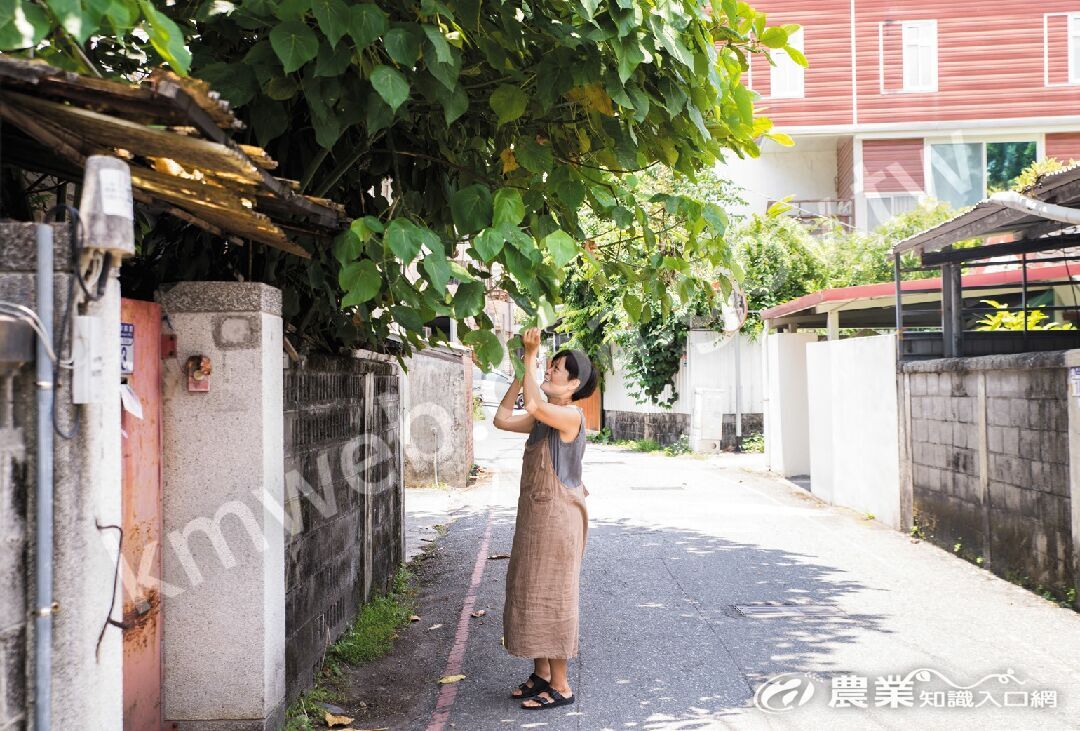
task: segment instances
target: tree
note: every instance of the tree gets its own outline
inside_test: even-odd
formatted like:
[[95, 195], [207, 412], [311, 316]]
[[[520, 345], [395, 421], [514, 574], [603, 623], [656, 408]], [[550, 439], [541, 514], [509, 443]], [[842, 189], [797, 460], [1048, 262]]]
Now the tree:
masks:
[[[86, 71], [133, 75], [160, 61], [206, 80], [228, 98], [250, 128], [245, 141], [259, 143], [280, 163], [280, 175], [301, 180], [303, 191], [343, 202], [355, 222], [330, 248], [301, 240], [313, 255], [309, 262], [263, 250], [253, 265], [243, 265], [249, 254], [225, 246], [200, 269], [183, 259], [176, 222], [151, 221], [144, 245], [154, 250], [153, 270], [166, 272], [183, 264], [200, 276], [217, 277], [244, 270], [286, 289], [286, 312], [298, 336], [314, 347], [380, 346], [397, 323], [408, 345], [422, 348], [421, 325], [440, 315], [457, 319], [462, 337], [488, 365], [501, 361], [502, 348], [482, 310], [485, 289], [497, 283], [530, 314], [545, 311], [558, 301], [566, 267], [577, 260], [596, 291], [618, 281], [631, 290], [651, 290], [663, 310], [670, 311], [673, 293], [706, 287], [684, 264], [701, 259], [721, 264], [728, 256], [723, 219], [709, 206], [684, 195], [654, 200], [635, 187], [634, 172], [657, 167], [690, 180], [725, 154], [758, 155], [757, 137], [769, 134], [770, 121], [753, 113], [754, 94], [741, 84], [748, 56], [782, 48], [800, 64], [806, 59], [786, 42], [797, 26], [767, 27], [765, 15], [736, 0], [714, 0], [709, 9], [692, 0], [649, 3], [644, 0], [541, 0], [519, 5], [483, 0], [398, 0], [380, 5], [332, 0], [208, 0], [159, 10], [148, 0], [115, 0], [110, 4], [46, 0], [47, 15], [33, 13], [32, 31], [4, 48], [47, 47], [49, 60]], [[619, 258], [617, 244], [583, 249], [582, 211], [608, 224], [620, 241], [638, 241], [649, 255], [631, 265]], [[681, 230], [682, 258], [661, 251], [664, 234]], [[649, 313], [624, 297], [620, 304], [633, 321]], [[12, 0], [27, 13], [35, 6], [26, 0]], [[655, 219], [658, 202], [666, 217]]]
[[808, 227], [792, 217], [774, 213], [763, 215], [755, 214], [742, 223], [734, 232], [731, 239], [743, 274], [742, 285], [750, 312], [743, 331], [754, 335], [760, 332], [763, 324], [758, 312], [810, 293], [824, 285], [823, 268], [814, 249], [814, 242]]
[[[822, 265], [825, 287], [842, 287], [891, 281], [895, 278], [891, 250], [897, 242], [937, 225], [956, 215], [956, 211], [946, 203], [930, 200], [922, 202], [913, 209], [893, 217], [872, 231], [866, 232], [836, 225], [817, 241], [815, 248]], [[936, 271], [904, 272], [904, 279], [936, 277]], [[904, 265], [909, 267], [917, 264], [917, 257], [912, 253], [904, 258]]]

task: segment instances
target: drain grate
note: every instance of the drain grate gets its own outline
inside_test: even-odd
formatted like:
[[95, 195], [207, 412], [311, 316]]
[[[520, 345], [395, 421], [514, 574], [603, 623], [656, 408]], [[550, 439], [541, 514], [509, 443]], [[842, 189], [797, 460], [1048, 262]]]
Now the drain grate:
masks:
[[835, 605], [823, 604], [802, 604], [766, 602], [741, 605], [732, 605], [736, 612], [742, 616], [754, 618], [787, 618], [810, 617], [825, 617], [842, 616], [843, 612]]

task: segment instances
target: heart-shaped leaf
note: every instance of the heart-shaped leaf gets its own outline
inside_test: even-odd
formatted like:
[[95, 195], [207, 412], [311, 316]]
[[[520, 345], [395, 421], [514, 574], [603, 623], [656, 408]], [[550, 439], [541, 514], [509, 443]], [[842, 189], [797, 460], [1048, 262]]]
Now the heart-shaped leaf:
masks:
[[361, 304], [373, 298], [381, 289], [382, 277], [373, 261], [369, 259], [352, 263], [342, 268], [338, 276], [339, 284], [346, 294], [342, 301], [342, 306], [346, 307]]
[[298, 69], [317, 55], [319, 46], [317, 37], [310, 27], [301, 21], [288, 21], [275, 26], [270, 33], [270, 41], [275, 53], [281, 61], [285, 73], [290, 73]]
[[420, 252], [421, 241], [417, 233], [417, 227], [408, 220], [399, 218], [392, 221], [387, 228], [384, 240], [394, 254], [402, 263], [407, 265], [413, 261]]
[[311, 0], [311, 8], [320, 28], [332, 47], [336, 47], [338, 42], [348, 31], [351, 14], [347, 5], [341, 0]]
[[412, 67], [420, 57], [420, 41], [417, 35], [406, 27], [397, 27], [388, 31], [383, 37], [383, 43], [387, 52], [394, 61], [405, 67]]
[[372, 71], [370, 79], [372, 85], [383, 100], [395, 113], [409, 96], [410, 88], [409, 83], [400, 72], [386, 65], [379, 65]]
[[473, 241], [473, 245], [482, 259], [485, 263], [492, 262], [502, 249], [505, 241], [503, 234], [499, 229], [493, 227], [483, 230]]
[[512, 188], [501, 188], [494, 194], [493, 210], [493, 226], [504, 224], [515, 226], [523, 220], [525, 215], [525, 207], [519, 190]]
[[578, 252], [578, 248], [573, 238], [560, 229], [548, 235], [544, 240], [545, 247], [552, 257], [553, 263], [557, 268], [561, 268], [574, 259]]
[[496, 113], [499, 125], [505, 124], [521, 117], [528, 105], [528, 97], [520, 87], [507, 84], [503, 84], [496, 88], [489, 98], [489, 104]]
[[347, 30], [355, 42], [357, 51], [364, 49], [387, 31], [388, 25], [388, 15], [376, 5], [369, 3], [352, 6]]
[[482, 184], [475, 184], [454, 192], [450, 202], [452, 216], [459, 233], [463, 235], [474, 233], [489, 225], [492, 219], [493, 202], [490, 190]]

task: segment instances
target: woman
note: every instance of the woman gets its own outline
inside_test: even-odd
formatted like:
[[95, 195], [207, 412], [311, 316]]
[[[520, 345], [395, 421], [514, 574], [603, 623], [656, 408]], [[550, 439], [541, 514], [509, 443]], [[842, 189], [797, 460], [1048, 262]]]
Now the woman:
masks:
[[[569, 705], [575, 701], [567, 676], [568, 659], [578, 654], [578, 615], [579, 577], [587, 532], [588, 516], [584, 499], [587, 493], [581, 481], [581, 467], [585, 444], [585, 421], [582, 409], [571, 404], [594, 393], [597, 376], [587, 356], [579, 350], [563, 350], [552, 357], [540, 387], [531, 373], [540, 345], [540, 330], [531, 327], [522, 334], [526, 375], [523, 384], [516, 378], [496, 411], [494, 422], [496, 428], [529, 434], [524, 453], [515, 530], [506, 582], [506, 598], [503, 617], [505, 647], [511, 655], [532, 658], [535, 667], [530, 678], [512, 691], [511, 698], [523, 699], [522, 708], [533, 710]], [[526, 415], [513, 416], [513, 403], [523, 385]]]

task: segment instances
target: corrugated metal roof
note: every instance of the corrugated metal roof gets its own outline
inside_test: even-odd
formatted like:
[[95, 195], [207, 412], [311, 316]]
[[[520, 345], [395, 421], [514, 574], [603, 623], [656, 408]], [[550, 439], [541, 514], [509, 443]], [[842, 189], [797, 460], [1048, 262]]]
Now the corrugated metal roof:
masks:
[[[928, 252], [939, 250], [956, 242], [998, 233], [1014, 232], [1022, 234], [1025, 239], [1063, 233], [1063, 229], [1075, 229], [1068, 223], [1049, 220], [1037, 215], [1012, 209], [989, 199], [985, 199], [969, 209], [942, 223], [900, 241], [892, 247], [893, 256], [911, 251]], [[1041, 176], [1036, 183], [1023, 191], [1024, 195], [1042, 201], [1068, 207], [1080, 208], [1080, 163], [1059, 171]]]

